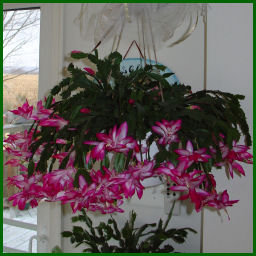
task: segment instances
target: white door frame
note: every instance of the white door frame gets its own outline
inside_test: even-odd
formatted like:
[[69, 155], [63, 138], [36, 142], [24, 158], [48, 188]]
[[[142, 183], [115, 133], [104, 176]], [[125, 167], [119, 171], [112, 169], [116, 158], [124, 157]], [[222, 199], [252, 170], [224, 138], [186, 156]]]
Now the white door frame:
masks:
[[[39, 7], [41, 15], [40, 20], [40, 33], [39, 68], [39, 81], [38, 98], [43, 99], [49, 92], [49, 91], [62, 77], [61, 73], [63, 65], [63, 4], [59, 3], [58, 4], [52, 3], [3, 3], [3, 9], [6, 10], [33, 8]], [[30, 239], [37, 238], [37, 253], [46, 253], [51, 252], [52, 248], [56, 246], [61, 247], [62, 215], [60, 203], [55, 203], [41, 202], [38, 207], [37, 218], [37, 236]]]

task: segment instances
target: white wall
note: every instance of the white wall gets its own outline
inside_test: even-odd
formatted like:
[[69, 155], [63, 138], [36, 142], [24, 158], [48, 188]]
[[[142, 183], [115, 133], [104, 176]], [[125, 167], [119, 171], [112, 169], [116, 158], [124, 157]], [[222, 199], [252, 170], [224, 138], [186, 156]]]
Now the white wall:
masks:
[[[247, 116], [251, 134], [253, 131], [253, 29], [253, 4], [211, 4], [211, 8], [208, 14], [208, 89], [215, 89], [246, 95], [246, 99], [242, 102], [242, 106]], [[236, 174], [233, 180], [227, 180], [225, 173], [216, 171], [217, 182], [219, 189], [223, 190], [227, 188], [230, 195], [231, 199], [240, 199], [239, 203], [228, 209], [231, 220], [227, 221], [227, 217], [223, 211], [221, 219], [216, 213], [205, 210], [204, 214], [203, 249], [204, 252], [237, 252], [247, 253], [252, 252], [253, 240], [253, 167], [245, 164], [246, 177], [239, 178]]]
[[[202, 22], [199, 22], [198, 26], [192, 35], [182, 43], [171, 48], [161, 48], [157, 53], [158, 59], [161, 63], [166, 65], [174, 71], [180, 80], [182, 82], [193, 86], [194, 90], [198, 90], [203, 88], [203, 29]], [[68, 56], [72, 50], [81, 50], [87, 52], [93, 49], [95, 44], [89, 40], [85, 40], [80, 34], [80, 30], [79, 25], [76, 25], [74, 21], [80, 12], [80, 4], [65, 4], [64, 7], [64, 56]], [[101, 58], [109, 54], [111, 48], [107, 47], [100, 47], [98, 48]], [[124, 55], [130, 44], [122, 40], [119, 49], [120, 53]], [[139, 57], [139, 53], [135, 50], [127, 57]], [[99, 5], [105, 5], [100, 3], [95, 3], [93, 8], [95, 11]], [[137, 37], [137, 31], [135, 28], [134, 33]], [[131, 40], [136, 39], [131, 36]], [[65, 63], [66, 65], [69, 60]]]

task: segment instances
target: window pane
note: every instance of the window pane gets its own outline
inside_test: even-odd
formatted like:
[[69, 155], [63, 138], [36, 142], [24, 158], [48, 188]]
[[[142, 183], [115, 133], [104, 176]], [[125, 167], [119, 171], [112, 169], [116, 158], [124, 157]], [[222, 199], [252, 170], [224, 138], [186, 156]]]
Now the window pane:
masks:
[[[28, 9], [26, 10], [4, 11], [3, 14], [3, 100], [4, 123], [3, 131], [5, 138], [9, 134], [21, 132], [29, 127], [29, 123], [24, 119], [13, 114], [8, 111], [15, 109], [23, 104], [27, 99], [30, 105], [35, 105], [38, 98], [38, 83], [39, 61], [39, 46], [40, 24], [40, 9]], [[21, 174], [20, 168], [9, 165], [4, 165], [4, 186], [3, 190], [4, 204], [4, 218], [33, 224], [37, 224], [37, 208], [32, 209], [27, 203], [24, 210], [20, 211], [9, 202], [8, 198], [15, 193], [20, 192], [18, 188], [11, 186], [7, 187], [7, 177], [9, 177]], [[3, 245], [11, 248], [28, 251], [28, 245], [30, 237], [36, 234], [36, 231], [20, 228], [14, 225], [8, 225], [4, 224], [3, 229]], [[4, 150], [4, 163], [13, 158], [13, 156], [9, 156]], [[33, 252], [36, 252], [36, 247], [33, 243]]]
[[35, 104], [38, 97], [38, 78], [39, 56], [39, 45], [40, 23], [40, 9], [31, 9], [27, 10], [5, 11], [3, 15], [3, 66], [4, 70], [3, 83], [3, 94], [4, 92], [3, 100], [4, 124], [11, 123], [20, 123], [25, 120], [19, 119], [7, 110], [12, 110], [24, 103], [27, 98], [30, 104]]

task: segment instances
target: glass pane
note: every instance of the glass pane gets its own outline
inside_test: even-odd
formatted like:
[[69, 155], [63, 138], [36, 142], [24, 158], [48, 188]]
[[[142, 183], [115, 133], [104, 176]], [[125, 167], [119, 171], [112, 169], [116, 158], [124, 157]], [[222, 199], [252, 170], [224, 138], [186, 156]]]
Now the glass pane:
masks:
[[3, 80], [3, 90], [4, 96], [3, 100], [4, 124], [16, 123], [20, 123], [25, 120], [18, 120], [12, 113], [7, 111], [13, 109], [23, 104], [27, 98], [30, 104], [35, 104], [38, 96], [38, 78], [39, 56], [40, 13], [40, 9], [31, 9], [28, 10], [4, 11], [3, 16], [3, 67], [4, 71]]
[[[40, 9], [27, 9], [25, 10], [4, 11], [3, 14], [3, 100], [3, 134], [5, 139], [10, 134], [24, 131], [29, 127], [29, 123], [24, 119], [15, 115], [9, 111], [15, 109], [23, 104], [27, 99], [30, 105], [36, 105], [38, 97], [38, 83], [39, 61], [39, 46], [40, 24]], [[4, 201], [4, 218], [22, 222], [36, 224], [37, 222], [37, 209], [33, 209], [28, 205], [21, 211], [12, 206], [12, 202], [8, 202], [8, 198], [19, 191], [19, 189], [11, 186], [7, 187], [7, 177], [9, 177], [21, 174], [19, 167], [8, 165], [4, 165], [4, 188], [3, 193]], [[37, 232], [25, 229], [25, 230], [15, 226], [4, 224], [3, 233], [3, 242], [4, 246], [27, 251], [30, 237]], [[4, 163], [14, 157], [4, 152]], [[35, 245], [32, 251], [36, 250]]]

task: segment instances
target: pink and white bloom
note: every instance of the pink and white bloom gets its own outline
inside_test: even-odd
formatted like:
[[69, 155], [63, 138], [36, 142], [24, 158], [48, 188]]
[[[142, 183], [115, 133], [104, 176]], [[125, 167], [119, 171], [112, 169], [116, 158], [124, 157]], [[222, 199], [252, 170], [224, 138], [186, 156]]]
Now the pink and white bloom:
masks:
[[13, 110], [9, 111], [16, 115], [20, 116], [26, 119], [30, 119], [33, 109], [33, 108], [34, 107], [29, 105], [27, 99], [26, 101], [20, 108], [19, 106], [17, 110]]
[[156, 170], [155, 168], [155, 173], [158, 175], [163, 175], [171, 177], [174, 176], [181, 176], [189, 166], [188, 165], [186, 161], [181, 161], [177, 164], [176, 168], [171, 162], [162, 163]]
[[8, 184], [9, 185], [13, 185], [19, 188], [19, 189], [26, 188], [26, 189], [30, 187], [29, 186], [35, 183], [38, 183], [42, 178], [42, 174], [40, 174], [34, 175], [29, 178], [28, 178], [27, 174], [21, 174], [23, 175], [19, 175], [10, 177], [7, 178]]
[[154, 175], [154, 169], [155, 161], [145, 161], [143, 162], [139, 162], [137, 165], [133, 166], [129, 166], [128, 170], [127, 170], [120, 174], [118, 178], [122, 181], [122, 189], [124, 194], [126, 198], [131, 198], [134, 194], [136, 192], [139, 199], [142, 197], [143, 193], [144, 187], [141, 183], [141, 181]]
[[67, 140], [63, 139], [56, 139], [56, 144], [60, 144], [64, 145], [67, 144]]
[[43, 180], [43, 186], [47, 185], [48, 184], [53, 185], [53, 187], [57, 188], [58, 192], [61, 190], [65, 190], [67, 188], [73, 188], [73, 176], [77, 170], [74, 168], [66, 168], [68, 169], [63, 169], [55, 170], [51, 172], [44, 175]]
[[17, 167], [21, 165], [21, 160], [19, 159], [12, 159], [8, 160], [6, 163], [5, 161], [5, 165], [9, 165], [15, 167]]
[[196, 203], [195, 204], [195, 208], [198, 212], [201, 208], [201, 203], [202, 197], [205, 197], [209, 195], [209, 193], [199, 188], [199, 185], [201, 185], [205, 179], [206, 175], [202, 174], [202, 170], [195, 170], [193, 171], [188, 173], [184, 173], [180, 176], [176, 175], [171, 176], [172, 181], [176, 182], [176, 186], [172, 186], [170, 189], [173, 191], [185, 192], [185, 191], [189, 193], [183, 195], [178, 199], [183, 200], [190, 198], [192, 202]]
[[143, 180], [145, 179], [153, 176], [154, 175], [154, 171], [155, 161], [147, 161], [147, 160], [143, 162], [138, 162], [137, 165], [133, 166], [129, 166], [127, 171], [124, 172], [131, 174], [134, 178], [141, 180]]
[[62, 201], [62, 203], [70, 203], [72, 209], [74, 214], [77, 210], [81, 210], [83, 208], [88, 208], [91, 200], [93, 199], [93, 194], [95, 193], [96, 185], [95, 183], [88, 185], [83, 176], [80, 175], [79, 178], [79, 189], [77, 190], [73, 190], [75, 189], [66, 192], [58, 198], [58, 199]]
[[237, 145], [237, 141], [233, 141], [231, 150], [226, 144], [225, 146], [223, 142], [220, 142], [220, 148], [223, 160], [222, 162], [216, 164], [216, 166], [225, 166], [227, 167], [230, 174], [231, 178], [233, 178], [233, 170], [237, 171], [241, 174], [245, 176], [245, 173], [243, 168], [237, 161], [245, 162], [251, 164], [253, 163], [252, 159], [253, 155], [248, 152], [247, 152], [250, 148], [244, 145]]
[[55, 114], [54, 118], [52, 118], [45, 120], [39, 122], [40, 127], [41, 126], [48, 127], [56, 127], [58, 131], [59, 130], [61, 129], [65, 126], [70, 122], [66, 120], [56, 115]]
[[62, 162], [65, 157], [70, 153], [67, 152], [61, 152], [63, 153], [59, 153], [51, 156], [53, 157], [51, 158], [55, 158], [58, 159], [60, 163]]
[[159, 144], [161, 145], [165, 145], [170, 144], [174, 142], [179, 142], [178, 136], [177, 133], [180, 130], [182, 121], [180, 120], [172, 121], [162, 120], [162, 122], [156, 122], [156, 125], [158, 126], [153, 126], [152, 129], [153, 131], [162, 136], [158, 141]]
[[194, 145], [190, 142], [192, 141], [187, 141], [186, 148], [187, 149], [178, 149], [173, 151], [175, 152], [179, 155], [178, 160], [183, 161], [187, 161], [188, 165], [189, 166], [190, 166], [195, 162], [208, 162], [208, 158], [209, 160], [211, 157], [210, 155], [206, 154], [205, 155], [206, 149], [207, 148], [202, 148], [194, 151], [193, 146]]
[[40, 187], [36, 185], [32, 185], [30, 191], [26, 191], [24, 190], [15, 194], [8, 198], [9, 201], [13, 201], [13, 206], [19, 205], [18, 206], [18, 207], [20, 210], [24, 210], [26, 203], [29, 203], [33, 209], [35, 207], [38, 205], [38, 199], [36, 195], [41, 192], [41, 187]]
[[21, 191], [15, 194], [8, 198], [9, 201], [13, 201], [13, 206], [19, 205], [18, 206], [21, 211], [25, 208], [26, 203], [31, 203], [29, 204], [33, 207], [37, 206], [39, 200], [43, 197], [42, 194], [42, 187], [38, 184], [41, 180], [42, 179], [42, 175], [40, 174], [34, 175], [29, 178], [28, 179], [27, 175], [23, 174], [24, 175], [20, 175], [8, 178], [8, 184], [17, 186]]
[[207, 203], [207, 205], [213, 207], [217, 209], [223, 209], [229, 206], [231, 206], [239, 201], [240, 200], [229, 200], [229, 196], [226, 189], [222, 193], [216, 194], [213, 200]]
[[217, 209], [220, 210], [220, 209], [224, 209], [228, 216], [229, 221], [230, 219], [229, 215], [226, 209], [226, 207], [228, 207], [232, 206], [236, 203], [240, 201], [238, 200], [229, 200], [229, 196], [226, 189], [221, 193], [217, 194], [217, 193], [212, 196], [210, 201], [209, 199], [207, 203], [206, 201], [206, 205]]
[[120, 178], [121, 178], [126, 181], [122, 184], [122, 186], [123, 192], [125, 196], [125, 198], [131, 198], [134, 194], [136, 190], [137, 194], [137, 195], [140, 200], [143, 194], [144, 187], [141, 183], [139, 177], [134, 176], [130, 173], [126, 172], [121, 174], [120, 173]]
[[4, 141], [5, 144], [4, 145], [5, 150], [11, 155], [15, 156], [20, 157], [22, 161], [24, 161], [28, 159], [31, 155], [29, 148], [32, 142], [32, 137], [34, 130], [33, 128], [30, 132], [30, 133], [26, 130], [23, 132], [19, 132], [15, 134], [10, 134]]
[[123, 181], [117, 178], [117, 174], [114, 170], [110, 170], [103, 166], [104, 174], [100, 170], [96, 171], [92, 170], [90, 174], [92, 181], [96, 184], [96, 188], [93, 201], [96, 203], [99, 202], [103, 202], [114, 203], [117, 201], [115, 200], [120, 200], [122, 199], [121, 192], [122, 194], [121, 187], [119, 186], [122, 182]]
[[209, 172], [206, 176], [206, 178], [204, 182], [204, 186], [207, 191], [215, 191], [216, 187], [216, 181], [213, 174], [209, 174]]
[[34, 110], [31, 116], [31, 119], [38, 121], [40, 121], [48, 119], [49, 117], [53, 112], [53, 110], [52, 109], [48, 109], [44, 108], [44, 107], [41, 100], [39, 102], [38, 100], [37, 106], [37, 110]]
[[109, 134], [99, 133], [96, 134], [96, 136], [100, 142], [94, 141], [86, 141], [83, 143], [89, 145], [93, 145], [95, 146], [92, 150], [90, 154], [93, 158], [99, 160], [103, 160], [105, 155], [105, 150], [109, 151], [113, 151], [119, 153], [128, 153], [130, 149], [131, 150], [136, 148], [137, 144], [137, 142], [132, 138], [127, 136], [128, 128], [127, 122], [123, 122], [120, 126], [118, 130], [116, 124], [113, 129], [110, 129]]
[[116, 200], [115, 204], [110, 203], [106, 202], [99, 202], [95, 203], [93, 202], [89, 204], [88, 210], [95, 211], [99, 211], [103, 214], [110, 214], [116, 212], [124, 213], [123, 212], [125, 211], [119, 207], [119, 206], [123, 204], [123, 200]]

